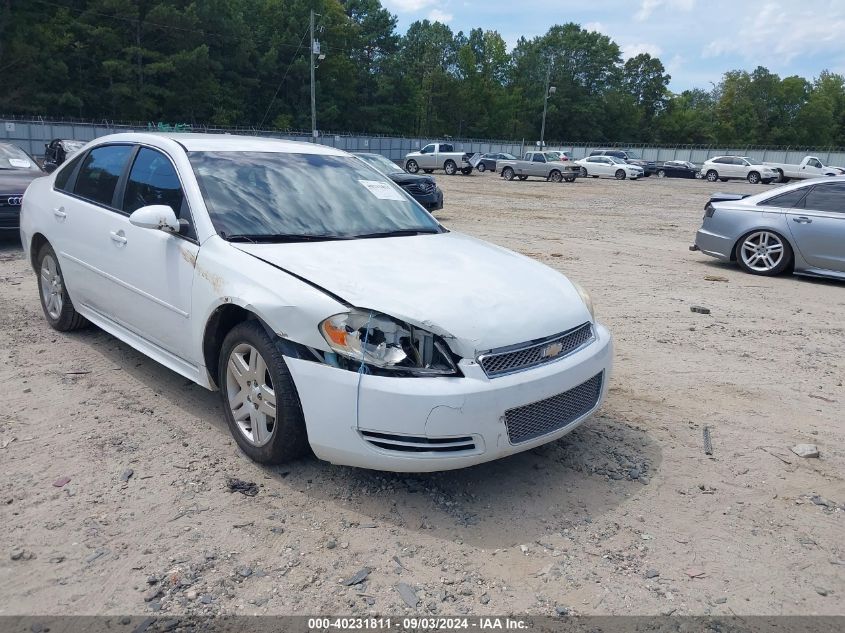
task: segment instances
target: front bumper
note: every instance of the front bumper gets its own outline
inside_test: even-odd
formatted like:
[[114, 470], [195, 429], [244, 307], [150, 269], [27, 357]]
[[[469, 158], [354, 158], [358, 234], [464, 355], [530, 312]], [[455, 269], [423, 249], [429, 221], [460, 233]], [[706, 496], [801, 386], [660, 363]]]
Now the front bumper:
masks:
[[435, 211], [443, 208], [443, 192], [438, 188], [428, 194], [411, 194], [413, 198], [429, 211]]
[[[521, 372], [490, 379], [475, 361], [464, 360], [459, 364], [464, 377], [446, 378], [393, 378], [361, 374], [310, 361], [286, 358], [300, 398], [312, 449], [319, 458], [338, 464], [398, 472], [431, 472], [466, 467], [500, 458], [553, 441], [572, 431], [597, 409], [605, 397], [612, 367], [613, 346], [609, 330], [595, 323], [596, 340], [578, 352], [554, 362]], [[575, 388], [600, 374], [603, 376], [600, 395], [591, 409], [561, 428], [527, 441], [512, 445], [504, 420], [506, 411], [553, 397]], [[364, 438], [361, 431], [392, 436], [405, 436], [448, 442], [450, 438], [472, 438], [475, 448], [457, 453], [426, 451], [409, 453], [377, 447]]]
[[15, 231], [19, 230], [20, 222], [20, 206], [0, 206], [0, 231]]

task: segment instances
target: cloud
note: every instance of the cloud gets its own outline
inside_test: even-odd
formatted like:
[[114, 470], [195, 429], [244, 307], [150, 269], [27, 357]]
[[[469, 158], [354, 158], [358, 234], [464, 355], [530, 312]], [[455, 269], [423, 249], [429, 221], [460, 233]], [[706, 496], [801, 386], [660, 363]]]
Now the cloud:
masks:
[[658, 45], [651, 43], [636, 43], [632, 44], [623, 44], [621, 47], [623, 56], [626, 60], [635, 57], [640, 54], [646, 53], [653, 57], [658, 57], [662, 54], [662, 50]]
[[674, 12], [680, 11], [685, 12], [689, 12], [693, 10], [695, 5], [696, 0], [642, 0], [640, 10], [636, 13], [635, 18], [638, 21], [646, 21], [658, 9], [663, 8], [667, 11]]
[[746, 20], [742, 20], [743, 27], [730, 37], [720, 38], [712, 41], [703, 48], [702, 57], [711, 58], [731, 54], [737, 54], [762, 65], [772, 65], [772, 61], [789, 62], [799, 57], [823, 54], [842, 54], [841, 34], [845, 29], [845, 5], [831, 1], [824, 8], [815, 4], [808, 8], [785, 11], [782, 4], [767, 3]]
[[439, 0], [385, 0], [384, 3], [388, 9], [401, 13], [416, 12], [431, 6], [437, 4]]
[[604, 25], [600, 22], [597, 21], [593, 22], [588, 22], [584, 24], [582, 28], [587, 31], [593, 31], [602, 33], [606, 30]]
[[431, 21], [442, 22], [440, 23], [446, 24], [453, 20], [453, 14], [447, 13], [439, 9], [435, 8], [429, 12], [428, 17]]

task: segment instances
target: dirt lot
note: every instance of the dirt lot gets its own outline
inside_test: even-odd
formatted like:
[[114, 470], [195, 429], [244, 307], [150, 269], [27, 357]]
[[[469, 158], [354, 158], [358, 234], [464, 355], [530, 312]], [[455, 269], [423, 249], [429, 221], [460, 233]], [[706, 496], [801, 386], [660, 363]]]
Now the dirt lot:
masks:
[[[587, 181], [571, 184], [511, 182], [487, 174], [439, 179], [448, 204], [438, 215], [447, 226], [525, 253], [573, 277], [592, 291], [598, 314], [616, 336], [616, 366], [608, 401], [599, 415], [562, 441], [509, 459], [462, 471], [420, 476], [395, 475], [331, 466], [311, 458], [279, 469], [258, 467], [239, 454], [218, 411], [218, 399], [96, 329], [63, 336], [49, 329], [42, 318], [34, 278], [13, 238], [0, 243], [0, 518], [5, 532], [0, 560], [0, 614], [202, 613], [331, 614], [410, 612], [395, 586], [405, 582], [417, 592], [420, 613], [635, 614], [845, 614], [845, 285], [792, 277], [756, 278], [687, 250], [712, 185], [698, 181]], [[261, 491], [254, 498], [226, 491], [227, 476], [257, 482]], [[819, 445], [820, 459], [798, 459], [788, 448], [803, 441]], [[704, 456], [703, 426], [711, 426], [714, 455]], [[371, 572], [361, 584], [340, 583], [366, 566]], [[718, 184], [717, 190], [759, 192], [746, 184]], [[690, 305], [708, 306], [711, 315], [691, 313]]]

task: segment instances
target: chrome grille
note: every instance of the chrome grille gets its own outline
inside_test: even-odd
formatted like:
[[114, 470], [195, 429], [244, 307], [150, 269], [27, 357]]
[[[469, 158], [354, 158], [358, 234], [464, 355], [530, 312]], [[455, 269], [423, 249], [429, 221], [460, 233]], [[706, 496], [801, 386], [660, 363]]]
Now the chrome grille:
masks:
[[456, 453], [476, 450], [475, 440], [470, 436], [454, 437], [424, 437], [393, 434], [362, 430], [361, 435], [367, 442], [381, 449], [400, 452], [421, 453]]
[[586, 323], [571, 330], [541, 341], [533, 341], [528, 343], [492, 351], [483, 354], [478, 357], [478, 362], [489, 378], [527, 369], [563, 358], [573, 353], [594, 339], [592, 323]]
[[436, 184], [429, 182], [425, 182], [421, 183], [416, 183], [408, 185], [405, 187], [408, 192], [414, 194], [421, 194], [425, 195], [433, 192], [436, 188]]
[[601, 373], [583, 383], [565, 392], [549, 398], [526, 405], [507, 410], [505, 414], [505, 422], [511, 444], [519, 444], [562, 429], [589, 412], [597, 405], [602, 390], [603, 374]]

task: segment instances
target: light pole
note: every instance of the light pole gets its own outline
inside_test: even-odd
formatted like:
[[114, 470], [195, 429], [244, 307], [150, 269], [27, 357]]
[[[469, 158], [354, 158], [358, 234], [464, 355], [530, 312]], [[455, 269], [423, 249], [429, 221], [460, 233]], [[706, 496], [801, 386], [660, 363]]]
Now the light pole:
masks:
[[310, 88], [311, 110], [312, 132], [312, 142], [317, 142], [318, 133], [316, 123], [316, 103], [315, 80], [315, 54], [318, 61], [325, 59], [325, 54], [321, 54], [321, 49], [320, 42], [315, 40], [315, 17], [316, 15], [312, 8], [310, 12]]
[[547, 107], [548, 97], [556, 92], [556, 86], [549, 86], [551, 69], [552, 65], [550, 60], [547, 70], [547, 73], [545, 85], [543, 113], [541, 129], [540, 148], [542, 150], [544, 146], [544, 141]]

